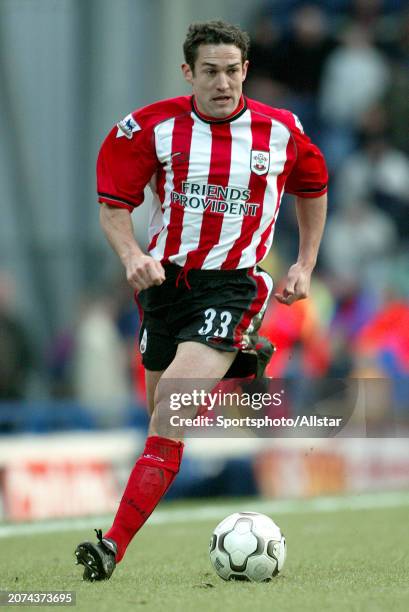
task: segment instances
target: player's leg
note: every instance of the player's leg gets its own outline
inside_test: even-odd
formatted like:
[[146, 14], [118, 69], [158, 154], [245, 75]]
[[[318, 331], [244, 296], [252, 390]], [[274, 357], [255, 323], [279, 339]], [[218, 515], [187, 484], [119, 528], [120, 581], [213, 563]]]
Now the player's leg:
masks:
[[[87, 541], [80, 544], [75, 551], [77, 561], [85, 567], [83, 579], [88, 581], [103, 580], [109, 579], [115, 567], [117, 561], [121, 559], [127, 544], [133, 536], [133, 532], [127, 531], [128, 515], [133, 522], [133, 511], [126, 489], [122, 499], [112, 527], [103, 537], [101, 531], [96, 532], [100, 542], [96, 544]], [[176, 345], [166, 323], [166, 312], [161, 312], [155, 317], [145, 312], [140, 331], [139, 343], [145, 369], [147, 401], [147, 408], [150, 416], [154, 409], [155, 390], [159, 379], [163, 372], [167, 368], [174, 358], [176, 353]], [[155, 480], [157, 476], [156, 472], [145, 465], [139, 486], [143, 500], [142, 505], [146, 505], [149, 501], [149, 490], [156, 490]], [[146, 450], [138, 459], [129, 478], [128, 486], [132, 488], [134, 482], [140, 478], [140, 468], [143, 464], [144, 454], [150, 454]], [[172, 296], [166, 296], [167, 290], [165, 286], [163, 298], [157, 299], [158, 303], [172, 303]], [[141, 518], [146, 521], [143, 508]], [[118, 525], [119, 529], [115, 530]]]
[[[209, 393], [223, 377], [230, 367], [237, 355], [236, 351], [217, 350], [204, 344], [192, 341], [187, 341], [179, 344], [175, 358], [164, 372], [158, 381], [155, 392], [154, 407], [149, 429], [149, 436], [167, 435], [165, 436], [177, 441], [183, 439], [183, 431], [169, 426], [169, 405], [171, 393], [185, 393], [190, 394], [200, 386], [200, 390]], [[190, 411], [195, 408], [188, 408], [188, 416], [195, 416]]]
[[165, 370], [154, 371], [146, 369], [145, 372], [146, 394], [147, 409], [150, 417], [152, 416], [154, 410], [155, 392], [159, 381], [164, 371]]
[[172, 483], [179, 470], [183, 452], [182, 433], [167, 435], [166, 427], [160, 427], [161, 412], [167, 417], [169, 413], [170, 394], [175, 392], [190, 393], [197, 385], [197, 379], [200, 378], [200, 387], [209, 392], [224, 375], [234, 360], [235, 353], [217, 350], [195, 342], [184, 342], [179, 345], [175, 358], [160, 378], [150, 373], [148, 377], [152, 392], [155, 380], [157, 380], [156, 390], [154, 394], [154, 409], [148, 436], [144, 450], [132, 470], [111, 529], [104, 535], [104, 539], [116, 543], [116, 563], [122, 559], [131, 540], [143, 525]]
[[[78, 564], [84, 565], [83, 580], [88, 581], [105, 580], [110, 578], [115, 568], [118, 549], [116, 542], [107, 537], [107, 533], [103, 538], [100, 530], [96, 530], [97, 536], [99, 540], [97, 544], [88, 541], [80, 543], [75, 552]], [[154, 409], [154, 401], [156, 386], [164, 370], [155, 371], [145, 370], [147, 406], [147, 410], [151, 417]]]
[[[232, 364], [237, 351], [236, 338], [241, 338], [241, 350], [254, 347], [247, 344], [250, 328], [255, 328], [256, 318], [261, 316], [270, 291], [259, 273], [241, 271], [228, 278], [222, 273], [216, 288], [216, 278], [191, 278], [199, 283], [192, 292], [186, 292], [183, 300], [178, 302], [178, 308], [171, 308], [168, 312], [171, 319], [149, 312], [150, 300], [145, 300], [141, 348], [144, 366], [150, 371], [164, 369], [163, 375], [148, 374], [150, 405], [153, 391], [155, 408], [145, 449], [133, 469], [112, 528], [100, 541], [96, 548], [113, 561], [113, 567], [99, 572], [90, 579], [99, 580], [109, 578], [117, 561], [121, 560], [128, 544], [146, 520], [170, 485], [179, 469], [183, 449], [182, 434], [158, 436], [162, 408], [167, 411], [172, 381], [178, 381], [177, 391], [188, 390], [190, 377], [201, 378], [201, 386], [209, 384], [209, 390], [224, 376]], [[163, 298], [155, 300], [155, 304], [162, 303], [173, 305], [175, 300], [166, 295], [167, 287]], [[209, 334], [204, 334], [202, 329], [212, 327]], [[198, 300], [202, 306], [201, 312], [197, 312]], [[87, 568], [83, 577], [90, 580]], [[169, 323], [174, 331], [169, 334]], [[176, 352], [175, 339], [179, 344]]]

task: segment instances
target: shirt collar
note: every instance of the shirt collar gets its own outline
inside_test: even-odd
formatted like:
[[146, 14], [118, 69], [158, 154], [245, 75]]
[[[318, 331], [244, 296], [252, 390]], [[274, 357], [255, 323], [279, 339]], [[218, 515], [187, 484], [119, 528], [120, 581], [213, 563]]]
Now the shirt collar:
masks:
[[247, 106], [246, 101], [243, 95], [242, 95], [238, 104], [235, 110], [229, 115], [225, 117], [221, 118], [217, 118], [210, 116], [205, 115], [198, 110], [194, 97], [194, 96], [191, 97], [191, 101], [192, 109], [195, 115], [200, 118], [204, 122], [213, 124], [214, 123], [225, 123], [233, 121], [239, 117], [247, 110]]

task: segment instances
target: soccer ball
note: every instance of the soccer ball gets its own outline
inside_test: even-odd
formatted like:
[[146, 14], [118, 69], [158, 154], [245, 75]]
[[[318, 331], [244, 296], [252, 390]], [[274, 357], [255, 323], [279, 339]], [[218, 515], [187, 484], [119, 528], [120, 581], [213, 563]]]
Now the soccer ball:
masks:
[[285, 539], [279, 527], [268, 517], [262, 514], [251, 512], [238, 512], [227, 517], [215, 528], [210, 541], [210, 560], [215, 570], [220, 577], [225, 580], [235, 579], [262, 582], [270, 580], [282, 570], [286, 556], [286, 544]]

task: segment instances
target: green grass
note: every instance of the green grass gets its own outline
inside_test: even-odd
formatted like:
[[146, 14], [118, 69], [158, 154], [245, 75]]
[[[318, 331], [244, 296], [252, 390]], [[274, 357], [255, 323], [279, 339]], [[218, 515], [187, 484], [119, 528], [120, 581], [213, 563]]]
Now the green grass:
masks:
[[[130, 610], [174, 612], [277, 611], [281, 612], [356, 611], [374, 612], [387, 610], [397, 612], [409, 610], [409, 560], [408, 507], [399, 508], [278, 515], [273, 516], [287, 537], [288, 555], [283, 573], [271, 582], [263, 584], [224, 582], [216, 576], [210, 565], [207, 552], [208, 543], [215, 521], [180, 524], [146, 526], [132, 543], [124, 560], [117, 568], [111, 580], [105, 583], [82, 583], [81, 568], [74, 566], [73, 550], [79, 541], [92, 537], [91, 531], [0, 538], [0, 589], [5, 590], [74, 590], [77, 598], [76, 610], [120, 612]], [[237, 499], [237, 510], [245, 506]]]

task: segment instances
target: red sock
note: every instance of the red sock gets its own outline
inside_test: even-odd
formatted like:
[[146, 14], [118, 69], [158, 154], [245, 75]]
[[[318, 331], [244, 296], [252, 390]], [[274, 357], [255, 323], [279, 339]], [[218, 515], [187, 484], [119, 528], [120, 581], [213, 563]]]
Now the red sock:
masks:
[[122, 559], [129, 544], [136, 533], [142, 527], [173, 481], [179, 470], [184, 446], [182, 442], [176, 442], [169, 439], [156, 436], [152, 436], [147, 438], [144, 452], [137, 461], [131, 473], [111, 529], [103, 537], [111, 539], [117, 544], [118, 550], [116, 557], [117, 563]]

